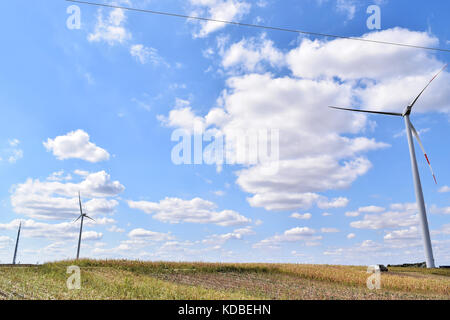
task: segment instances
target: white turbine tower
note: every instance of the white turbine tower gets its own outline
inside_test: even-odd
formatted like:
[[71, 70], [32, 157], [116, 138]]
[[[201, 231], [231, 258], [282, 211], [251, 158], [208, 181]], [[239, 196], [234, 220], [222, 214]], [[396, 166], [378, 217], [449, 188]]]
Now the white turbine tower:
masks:
[[435, 263], [434, 261], [429, 229], [423, 193], [416, 158], [413, 138], [413, 134], [418, 142], [424, 154], [436, 184], [437, 182], [428, 157], [426, 153], [417, 131], [412, 124], [410, 120], [410, 115], [414, 106], [418, 100], [431, 83], [447, 66], [446, 64], [430, 81], [410, 105], [408, 105], [403, 113], [385, 112], [354, 109], [343, 108], [330, 106], [330, 108], [342, 110], [353, 111], [367, 113], [379, 114], [396, 116], [400, 116], [404, 118], [406, 129], [406, 133], [408, 141], [414, 182], [416, 199], [420, 215], [420, 219], [426, 259], [427, 268], [435, 268]]
[[81, 242], [83, 225], [84, 218], [87, 218], [91, 220], [96, 221], [87, 215], [86, 213], [83, 213], [81, 201], [80, 191], [79, 193], [79, 201], [80, 215], [74, 222], [78, 221], [81, 217], [81, 222], [79, 236], [77, 252], [77, 256], [76, 258], [78, 261], [79, 257]]
[[18, 247], [20, 237], [21, 227], [22, 222], [20, 222], [18, 231], [17, 236], [15, 247], [15, 248], [13, 259], [13, 263], [11, 264], [15, 265], [16, 264], [16, 260]]

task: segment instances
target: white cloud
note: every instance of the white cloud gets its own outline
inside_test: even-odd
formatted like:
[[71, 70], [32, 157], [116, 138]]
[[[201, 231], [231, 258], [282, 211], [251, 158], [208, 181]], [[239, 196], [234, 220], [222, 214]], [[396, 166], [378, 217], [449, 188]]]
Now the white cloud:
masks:
[[88, 41], [93, 42], [101, 42], [103, 41], [109, 44], [109, 45], [122, 44], [131, 38], [131, 33], [126, 29], [124, 25], [126, 20], [126, 15], [122, 9], [117, 8], [110, 11], [110, 12], [107, 18], [104, 18], [102, 9], [98, 9], [97, 22], [94, 31], [88, 35]]
[[88, 134], [82, 130], [75, 130], [63, 136], [58, 136], [54, 139], [49, 139], [43, 143], [47, 151], [51, 151], [58, 160], [74, 159], [81, 159], [93, 163], [108, 160], [110, 156], [108, 152], [92, 143]]
[[118, 204], [117, 200], [104, 198], [116, 196], [124, 190], [124, 186], [117, 181], [112, 181], [109, 175], [104, 171], [92, 173], [85, 177], [83, 181], [76, 183], [71, 182], [65, 183], [58, 181], [45, 181], [43, 182], [38, 179], [28, 179], [23, 183], [13, 186], [12, 190], [11, 201], [12, 206], [15, 212], [34, 218], [45, 219], [71, 219], [79, 214], [78, 201], [78, 191], [80, 191], [82, 196], [91, 200], [83, 202], [84, 209], [91, 215], [112, 213]]
[[356, 237], [357, 236], [353, 233], [351, 233], [347, 235], [348, 240], [349, 239], [352, 239]]
[[338, 197], [340, 198], [336, 198], [330, 201], [326, 200], [322, 200], [318, 201], [317, 206], [321, 209], [341, 208], [345, 207], [348, 205], [349, 201], [347, 198], [343, 197]]
[[402, 227], [409, 227], [416, 226], [418, 223], [417, 206], [413, 204], [391, 204], [391, 210], [380, 214], [366, 214], [362, 220], [351, 222], [350, 225], [355, 228], [362, 229], [369, 229], [373, 230], [386, 229], [390, 229]]
[[[240, 66], [244, 70], [258, 70], [259, 74], [254, 73], [227, 78], [225, 88], [217, 103], [204, 118], [190, 108], [179, 113], [184, 120], [178, 125], [174, 120], [171, 124], [176, 127], [192, 127], [195, 122], [206, 128], [215, 128], [228, 139], [236, 133], [249, 130], [270, 129], [279, 130], [280, 135], [278, 170], [276, 174], [265, 173], [262, 165], [249, 165], [237, 172], [237, 183], [243, 191], [250, 194], [248, 201], [253, 207], [263, 207], [268, 210], [306, 210], [315, 204], [325, 209], [332, 206], [333, 200], [326, 200], [328, 205], [324, 204], [323, 192], [347, 189], [357, 179], [368, 172], [372, 166], [366, 155], [369, 151], [378, 150], [390, 146], [366, 136], [373, 124], [365, 115], [328, 110], [329, 105], [348, 106], [361, 105], [381, 110], [401, 111], [429, 80], [433, 74], [443, 65], [435, 56], [418, 51], [392, 46], [386, 46], [343, 39], [324, 41], [303, 39], [298, 47], [285, 54], [287, 61], [287, 75], [278, 77], [263, 71], [265, 57], [260, 56], [261, 44], [248, 45], [252, 40], [243, 40], [234, 46], [239, 49], [235, 59], [228, 60], [231, 66]], [[372, 32], [362, 36], [366, 39], [410, 43], [415, 45], [428, 46], [437, 45], [438, 39], [426, 33], [396, 28], [387, 30]], [[444, 72], [420, 103], [427, 108], [417, 105], [418, 109], [450, 112], [450, 87], [449, 74]], [[226, 53], [223, 36], [220, 41]], [[275, 44], [271, 43], [270, 47], [276, 50]]]
[[[444, 64], [436, 59], [434, 55], [427, 55], [420, 52], [406, 48], [373, 44], [362, 45], [355, 41], [340, 39], [327, 42], [318, 40], [312, 41], [305, 39], [299, 46], [288, 54], [287, 59], [290, 66], [296, 76], [313, 78], [324, 77], [338, 77], [343, 80], [362, 80], [366, 86], [355, 90], [362, 106], [378, 110], [386, 110], [402, 112], [405, 107], [418, 94], [431, 78]], [[428, 90], [418, 103], [416, 109], [420, 112], [428, 111], [445, 112], [450, 112], [449, 98], [450, 76], [449, 72], [444, 72]], [[379, 40], [404, 43], [421, 46], [438, 46], [439, 40], [425, 32], [416, 32], [400, 28], [394, 28], [386, 30], [368, 33], [362, 37], [369, 40]]]
[[377, 206], [367, 206], [365, 207], [360, 207], [358, 210], [358, 212], [365, 213], [379, 213], [385, 211], [385, 208]]
[[243, 39], [239, 42], [232, 44], [227, 50], [223, 52], [222, 65], [225, 69], [232, 69], [237, 71], [241, 70], [247, 72], [264, 71], [263, 63], [266, 63], [273, 67], [282, 67], [285, 63], [284, 54], [273, 46], [275, 44], [264, 35], [258, 38]]
[[311, 219], [312, 216], [311, 213], [300, 214], [298, 213], [294, 213], [290, 216], [293, 218], [303, 220], [307, 220]]
[[340, 232], [340, 230], [336, 228], [321, 228], [321, 232], [324, 233], [336, 233]]
[[121, 233], [125, 232], [125, 229], [120, 228], [115, 225], [114, 225], [107, 229], [110, 232]]
[[[22, 224], [21, 236], [25, 238], [40, 238], [60, 241], [63, 240], [73, 240], [75, 243], [79, 235], [79, 224], [67, 222], [56, 224], [50, 224], [38, 222], [31, 220], [21, 220], [17, 219], [5, 224], [0, 224], [0, 230], [17, 230], [20, 221]], [[81, 238], [86, 241], [93, 240], [100, 240], [103, 236], [103, 234], [94, 231], [84, 230]]]
[[218, 190], [213, 192], [216, 196], [220, 196], [221, 197], [225, 195], [226, 194], [225, 191], [221, 190]]
[[11, 151], [11, 155], [8, 158], [8, 162], [12, 164], [16, 163], [19, 160], [23, 158], [23, 151], [19, 149], [15, 149]]
[[47, 178], [48, 181], [68, 181], [72, 180], [72, 176], [69, 174], [68, 173], [65, 177], [64, 174], [65, 174], [64, 170], [61, 170], [53, 173], [48, 177]]
[[287, 230], [281, 235], [276, 235], [272, 237], [263, 240], [259, 242], [254, 245], [255, 248], [262, 247], [276, 247], [283, 243], [288, 242], [295, 242], [308, 241], [308, 242], [322, 239], [322, 237], [317, 235], [315, 230], [307, 227], [297, 227], [292, 229]]
[[16, 147], [20, 144], [20, 140], [19, 140], [15, 138], [14, 139], [10, 139], [8, 142], [11, 147]]
[[164, 241], [173, 240], [174, 238], [169, 232], [168, 234], [164, 233], [156, 232], [147, 230], [140, 228], [133, 230], [129, 232], [128, 237], [133, 240], [144, 241]]
[[[349, 121], [348, 115], [338, 114], [326, 115], [329, 111], [325, 106], [331, 104], [333, 100], [350, 100], [350, 88], [330, 81], [315, 81], [286, 78], [274, 78], [268, 74], [252, 74], [246, 76], [230, 78], [227, 82], [229, 88], [222, 96], [226, 117], [220, 126], [225, 135], [232, 135], [237, 130], [280, 129], [280, 156], [278, 174], [267, 174], [263, 166], [253, 166], [239, 172], [237, 183], [245, 191], [255, 195], [248, 200], [252, 206], [265, 208], [269, 210], [285, 210], [306, 209], [323, 198], [315, 192], [347, 188], [357, 177], [366, 173], [371, 167], [370, 161], [356, 154], [377, 149], [387, 146], [372, 140], [361, 137], [352, 139], [342, 137], [338, 133], [347, 131], [355, 133], [365, 126], [365, 118], [358, 115], [349, 115], [354, 118]], [[330, 208], [334, 205], [320, 200], [322, 208]], [[318, 119], [319, 114], [315, 111], [323, 107], [323, 112]], [[354, 158], [348, 161], [339, 161], [344, 158]], [[336, 205], [344, 205], [340, 200]], [[292, 141], [301, 141], [301, 143], [292, 143]], [[277, 110], [274, 113], [267, 110]]]
[[215, 245], [222, 245], [226, 242], [233, 239], [238, 240], [242, 240], [243, 236], [250, 235], [254, 235], [255, 233], [252, 228], [253, 227], [247, 227], [245, 228], [237, 229], [230, 233], [222, 234], [215, 234], [207, 237], [206, 239], [202, 240], [202, 243], [206, 244]]
[[21, 142], [17, 139], [9, 139], [8, 142], [8, 147], [2, 150], [0, 150], [0, 162], [4, 160], [9, 162], [10, 164], [14, 164], [19, 160], [23, 158], [23, 150], [19, 149], [18, 147], [20, 143]]
[[200, 133], [204, 131], [206, 126], [205, 119], [201, 117], [194, 114], [190, 105], [190, 102], [185, 100], [180, 99], [176, 99], [176, 104], [174, 109], [170, 111], [168, 117], [161, 115], [158, 116], [158, 120], [164, 125], [168, 127], [176, 128], [180, 128], [185, 130], [191, 133], [193, 132]]
[[450, 187], [448, 186], [444, 186], [440, 188], [439, 191], [441, 193], [445, 193], [450, 192]]
[[432, 230], [432, 234], [439, 235], [437, 234], [450, 235], [450, 224], [446, 224], [442, 226], [441, 229], [433, 231]]
[[359, 213], [380, 213], [385, 211], [385, 208], [377, 206], [373, 206], [373, 205], [371, 206], [359, 207], [357, 211], [349, 211], [345, 213], [345, 216], [350, 217], [357, 217], [361, 214]]
[[152, 63], [154, 65], [159, 65], [163, 64], [167, 66], [167, 64], [164, 60], [158, 53], [158, 52], [155, 48], [147, 47], [142, 44], [136, 44], [131, 46], [130, 50], [130, 54], [134, 57], [142, 64]]
[[143, 211], [149, 214], [153, 214], [153, 218], [166, 223], [179, 223], [183, 222], [204, 224], [209, 223], [224, 226], [244, 225], [250, 223], [251, 220], [232, 210], [216, 211], [217, 205], [212, 202], [198, 198], [195, 198], [191, 200], [184, 200], [176, 198], [165, 198], [158, 203], [145, 201], [128, 201], [129, 207]]
[[[13, 244], [14, 242], [15, 241], [11, 238], [7, 236], [0, 236], [0, 249], [2, 249]], [[0, 228], [1, 230], [1, 226]]]
[[384, 240], [390, 241], [405, 240], [416, 240], [420, 239], [420, 234], [417, 227], [416, 226], [412, 226], [407, 229], [396, 230], [394, 231], [389, 232], [384, 236]]
[[[216, 20], [231, 21], [238, 21], [250, 11], [251, 5], [245, 1], [233, 0], [190, 0], [190, 3], [194, 6], [194, 10], [190, 14], [194, 16], [205, 17]], [[207, 37], [209, 34], [225, 27], [227, 24], [209, 21], [204, 22], [200, 22], [201, 28], [198, 32], [193, 35], [196, 37]]]
[[353, 0], [337, 0], [337, 2], [336, 6], [338, 11], [343, 12], [347, 15], [347, 20], [352, 20], [354, 17], [356, 12], [356, 8], [355, 1]]
[[444, 207], [440, 208], [435, 205], [432, 205], [430, 209], [430, 212], [436, 214], [450, 214], [450, 206], [448, 207]]

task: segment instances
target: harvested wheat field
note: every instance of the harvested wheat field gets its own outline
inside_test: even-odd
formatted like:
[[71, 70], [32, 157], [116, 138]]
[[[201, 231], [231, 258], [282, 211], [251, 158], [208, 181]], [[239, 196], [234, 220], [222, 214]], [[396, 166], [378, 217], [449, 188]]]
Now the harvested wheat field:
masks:
[[[381, 275], [381, 290], [370, 290], [366, 287], [367, 267], [320, 265], [282, 264], [224, 264], [202, 263], [174, 263], [158, 262], [81, 260], [79, 261], [66, 261], [34, 266], [13, 267], [7, 266], [0, 267], [0, 299], [134, 299], [171, 300], [175, 299], [198, 300], [245, 300], [262, 299], [317, 300], [332, 299], [336, 300], [377, 299], [450, 299], [450, 270], [438, 269], [431, 270], [415, 268], [391, 268], [390, 271]], [[67, 272], [67, 266], [76, 265], [81, 268], [81, 288], [77, 290], [69, 290], [66, 283], [70, 276]]]

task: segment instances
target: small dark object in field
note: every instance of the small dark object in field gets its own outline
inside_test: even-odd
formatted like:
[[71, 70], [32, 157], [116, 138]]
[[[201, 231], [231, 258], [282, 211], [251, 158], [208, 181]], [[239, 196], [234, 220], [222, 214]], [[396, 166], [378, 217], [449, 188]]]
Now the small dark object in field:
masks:
[[440, 266], [440, 268], [445, 269], [450, 269], [450, 266]]
[[388, 268], [386, 266], [379, 264], [378, 266], [381, 272], [388, 272]]

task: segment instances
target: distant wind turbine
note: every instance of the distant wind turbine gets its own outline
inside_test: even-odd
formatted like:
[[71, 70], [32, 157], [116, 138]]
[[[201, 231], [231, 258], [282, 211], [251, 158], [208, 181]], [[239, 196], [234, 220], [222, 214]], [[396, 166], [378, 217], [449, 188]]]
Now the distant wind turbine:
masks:
[[387, 115], [396, 116], [400, 116], [404, 118], [410, 154], [415, 190], [416, 199], [420, 215], [420, 219], [426, 259], [427, 268], [435, 268], [435, 264], [433, 254], [428, 223], [425, 206], [424, 198], [419, 174], [414, 146], [413, 135], [417, 140], [424, 154], [436, 184], [438, 184], [429, 160], [419, 136], [418, 131], [415, 129], [410, 120], [410, 115], [414, 106], [423, 93], [429, 86], [448, 65], [445, 65], [429, 82], [416, 98], [408, 105], [403, 113], [387, 112], [343, 108], [330, 106], [330, 108], [351, 111]]
[[11, 264], [15, 265], [16, 264], [16, 260], [18, 247], [20, 237], [21, 227], [21, 222], [20, 222], [18, 231], [17, 236], [15, 247], [15, 248], [13, 259], [13, 263]]
[[79, 194], [79, 201], [80, 215], [74, 222], [78, 221], [81, 217], [81, 221], [79, 237], [78, 243], [77, 254], [76, 260], [77, 259], [78, 261], [79, 257], [80, 249], [82, 234], [83, 224], [84, 218], [87, 218], [91, 220], [96, 221], [87, 215], [86, 213], [83, 213], [81, 201], [80, 191]]

